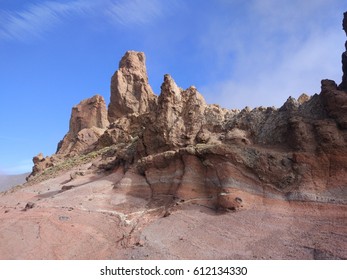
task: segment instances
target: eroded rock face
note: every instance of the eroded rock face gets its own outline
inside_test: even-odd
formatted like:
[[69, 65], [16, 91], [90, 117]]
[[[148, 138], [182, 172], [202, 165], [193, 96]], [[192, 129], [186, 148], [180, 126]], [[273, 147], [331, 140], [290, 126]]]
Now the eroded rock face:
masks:
[[[62, 142], [58, 154], [80, 154], [84, 152], [112, 147], [111, 151], [103, 156], [98, 168], [107, 171], [122, 169], [123, 177], [114, 187], [127, 188], [134, 178], [137, 191], [144, 189], [146, 194], [152, 198], [164, 196], [171, 204], [176, 200], [197, 201], [201, 204], [221, 210], [236, 210], [250, 206], [253, 202], [243, 198], [245, 193], [273, 199], [347, 203], [346, 194], [347, 178], [344, 173], [347, 168], [347, 95], [343, 85], [338, 87], [334, 81], [322, 80], [322, 92], [313, 96], [302, 94], [297, 100], [291, 96], [279, 109], [272, 107], [245, 108], [241, 110], [228, 110], [216, 105], [207, 105], [202, 95], [192, 86], [185, 90], [179, 87], [170, 75], [165, 75], [160, 94], [157, 98], [148, 83], [144, 54], [140, 52], [130, 51], [123, 56], [111, 82], [111, 101], [108, 108], [108, 119], [111, 123], [106, 130], [106, 106], [89, 106], [95, 101], [85, 101], [73, 109], [69, 132]], [[34, 160], [40, 163], [44, 160], [39, 157]], [[346, 13], [343, 26], [346, 32]]]
[[[345, 51], [342, 55], [342, 69], [343, 73], [342, 82], [339, 87], [340, 87], [340, 89], [347, 91], [347, 42], [346, 40], [345, 47]], [[345, 12], [342, 24], [343, 29], [345, 32], [347, 37], [347, 12]]]
[[58, 157], [54, 155], [44, 157], [42, 153], [37, 154], [39, 155], [34, 156], [32, 160], [34, 165], [32, 169], [32, 173], [26, 178], [27, 180], [28, 181], [36, 175], [41, 173], [46, 170], [46, 169], [54, 166], [58, 159]]
[[111, 80], [111, 100], [108, 109], [108, 118], [111, 124], [119, 118], [128, 114], [142, 114], [154, 109], [156, 102], [156, 98], [148, 82], [148, 78], [145, 63], [145, 56], [143, 52], [128, 51], [121, 60], [119, 64], [119, 70], [116, 71]]
[[326, 111], [331, 118], [335, 119], [337, 123], [341, 128], [346, 129], [347, 127], [347, 116], [346, 112], [347, 108], [347, 93], [343, 90], [339, 90], [335, 82], [330, 80], [322, 80], [322, 87], [321, 96], [325, 106]]
[[92, 97], [84, 100], [74, 107], [73, 106], [70, 121], [69, 131], [58, 145], [57, 154], [71, 154], [82, 153], [90, 148], [100, 137], [108, 126], [107, 111], [105, 102], [103, 97], [99, 95], [96, 95]]
[[73, 136], [77, 136], [77, 135], [82, 129], [95, 127], [103, 129], [107, 128], [108, 124], [107, 113], [106, 105], [103, 97], [99, 95], [96, 95], [92, 97], [84, 100], [79, 103], [79, 104], [72, 108], [72, 113], [71, 113], [69, 133]]
[[158, 99], [158, 103], [156, 110], [152, 116], [154, 120], [151, 125], [146, 126], [144, 133], [144, 144], [147, 150], [147, 153], [150, 154], [174, 148], [183, 147], [187, 145], [192, 145], [196, 143], [195, 139], [204, 121], [204, 113], [206, 106], [205, 100], [195, 87], [191, 87], [186, 90], [184, 90], [178, 87], [175, 82], [169, 75], [164, 75], [164, 81], [161, 87], [161, 93]]

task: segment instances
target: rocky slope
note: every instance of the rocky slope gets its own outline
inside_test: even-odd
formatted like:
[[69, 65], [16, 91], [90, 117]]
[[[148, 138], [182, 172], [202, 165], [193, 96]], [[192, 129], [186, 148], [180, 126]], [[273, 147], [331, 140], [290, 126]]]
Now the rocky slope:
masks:
[[238, 190], [273, 198], [292, 200], [346, 203], [346, 190], [347, 178], [344, 174], [347, 167], [347, 106], [347, 93], [330, 80], [323, 80], [321, 94], [310, 97], [303, 95], [297, 101], [291, 96], [281, 108], [246, 108], [241, 111], [224, 109], [216, 105], [207, 105], [202, 95], [193, 86], [185, 90], [178, 87], [172, 77], [165, 75], [159, 96], [154, 95], [148, 82], [143, 53], [131, 51], [125, 54], [120, 63], [120, 67], [112, 77], [111, 88], [111, 100], [107, 112], [104, 100], [99, 95], [83, 101], [72, 110], [69, 131], [60, 144], [56, 155], [44, 158], [40, 155], [34, 158], [34, 171], [30, 179], [34, 179], [41, 172], [77, 155], [85, 155], [91, 152], [112, 147], [112, 151], [107, 154], [97, 168], [101, 170], [111, 170], [124, 169], [124, 178], [115, 185], [120, 184], [134, 173], [141, 178], [143, 188], [149, 188], [153, 195], [169, 195], [183, 199], [205, 198], [214, 208], [237, 208], [246, 202], [235, 201], [236, 197], [232, 193]]
[[[228, 110], [214, 104], [209, 106], [194, 86], [184, 90], [177, 85], [171, 76], [165, 74], [160, 95], [156, 96], [148, 83], [144, 53], [132, 51], [125, 53], [111, 81], [111, 99], [107, 109], [102, 96], [96, 96], [85, 100], [72, 109], [69, 131], [60, 143], [56, 154], [49, 157], [34, 156], [34, 168], [25, 188], [2, 196], [5, 211], [4, 220], [19, 212], [13, 201], [15, 196], [22, 202], [23, 209], [42, 216], [45, 209], [51, 209], [59, 217], [74, 217], [81, 225], [75, 231], [81, 231], [87, 223], [92, 235], [95, 226], [105, 233], [94, 246], [99, 246], [103, 242], [109, 244], [101, 250], [107, 250], [113, 243], [108, 238], [118, 232], [110, 233], [110, 224], [101, 224], [92, 219], [83, 221], [85, 210], [97, 217], [100, 213], [110, 215], [109, 223], [116, 223], [122, 248], [115, 254], [100, 253], [96, 258], [109, 257], [130, 257], [126, 246], [145, 246], [146, 250], [138, 249], [135, 257], [172, 258], [255, 258], [259, 255], [278, 258], [347, 258], [346, 221], [347, 187], [347, 119], [346, 50], [342, 55], [343, 75], [342, 82], [339, 86], [332, 80], [321, 81], [321, 93], [313, 96], [302, 95], [298, 100], [290, 97], [281, 108], [246, 108], [242, 110]], [[181, 236], [187, 242], [178, 249], [170, 237], [154, 238], [163, 226], [171, 229], [175, 238], [183, 234], [173, 226], [185, 220], [201, 218], [203, 212], [214, 218], [205, 219], [211, 226], [210, 233], [216, 230], [228, 240], [236, 238], [222, 222], [230, 223], [255, 233], [244, 239], [243, 247], [253, 238], [259, 241], [283, 231], [279, 225], [283, 223], [296, 229], [292, 236], [282, 240], [270, 250], [271, 239], [253, 246], [247, 254], [240, 250], [228, 254], [216, 245], [211, 254], [202, 254], [203, 246], [192, 255], [183, 252], [184, 246], [194, 248], [194, 240]], [[328, 232], [324, 237], [321, 233], [307, 234], [310, 230], [322, 227], [330, 219], [335, 219], [336, 223], [326, 228]], [[194, 234], [212, 246], [214, 239], [206, 236], [199, 230]], [[70, 255], [49, 253], [42, 258], [74, 258]], [[250, 225], [235, 221], [231, 216], [250, 220]], [[49, 223], [61, 230], [66, 230], [49, 216]], [[347, 13], [344, 13], [343, 27], [347, 34]], [[37, 206], [33, 208], [24, 203], [28, 200], [34, 200]], [[266, 230], [257, 227], [258, 221], [264, 221]], [[202, 222], [194, 221], [194, 227], [205, 227]], [[310, 216], [310, 225], [306, 224], [305, 212]], [[76, 255], [91, 258], [89, 253], [84, 252]], [[165, 222], [160, 223], [159, 217], [168, 217]], [[64, 215], [66, 208], [75, 214]], [[325, 237], [329, 244], [320, 244]], [[270, 216], [275, 219], [277, 224], [272, 224]], [[291, 248], [285, 248], [286, 239]], [[24, 230], [29, 230], [25, 226], [18, 222]], [[25, 253], [16, 257], [29, 257]], [[159, 253], [164, 248], [169, 252]], [[185, 224], [187, 232], [191, 226]], [[283, 250], [276, 255], [275, 250]], [[58, 244], [62, 237], [57, 237]]]

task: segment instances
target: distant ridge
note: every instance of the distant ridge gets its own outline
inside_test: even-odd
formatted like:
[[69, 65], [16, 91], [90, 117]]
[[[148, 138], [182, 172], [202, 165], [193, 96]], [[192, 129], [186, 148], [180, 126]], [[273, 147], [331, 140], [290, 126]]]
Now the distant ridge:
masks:
[[26, 182], [26, 177], [31, 173], [23, 173], [25, 174], [10, 175], [0, 174], [0, 192], [6, 191], [7, 190], [17, 185], [22, 184]]

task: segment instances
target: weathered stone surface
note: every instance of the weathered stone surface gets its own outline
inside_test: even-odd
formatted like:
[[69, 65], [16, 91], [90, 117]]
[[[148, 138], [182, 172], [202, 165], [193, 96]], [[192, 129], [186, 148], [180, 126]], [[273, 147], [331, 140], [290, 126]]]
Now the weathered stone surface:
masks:
[[107, 128], [108, 124], [107, 115], [107, 111], [105, 102], [102, 96], [96, 95], [92, 97], [84, 100], [80, 102], [77, 106], [73, 107], [70, 120], [70, 125], [69, 132], [73, 137], [77, 135], [82, 129], [94, 127], [103, 129]]
[[[48, 158], [40, 154], [33, 158], [34, 166], [30, 183], [5, 194], [0, 194], [0, 258], [12, 259], [41, 258], [111, 259], [146, 258], [170, 259], [174, 258], [239, 259], [275, 258], [280, 259], [346, 259], [347, 163], [347, 94], [343, 83], [338, 87], [334, 81], [323, 80], [321, 93], [310, 96], [303, 94], [297, 100], [291, 97], [278, 109], [271, 107], [245, 108], [241, 110], [228, 110], [216, 105], [207, 105], [195, 87], [182, 90], [169, 75], [165, 75], [159, 98], [152, 93], [148, 81], [143, 53], [127, 52], [120, 62], [120, 68], [112, 77], [111, 98], [108, 114], [111, 124], [106, 120], [106, 106], [100, 97], [85, 100], [73, 109], [69, 132], [60, 144], [58, 153]], [[347, 14], [342, 25], [347, 33]], [[197, 247], [197, 240], [203, 240]]]
[[301, 105], [306, 102], [310, 100], [310, 96], [308, 96], [308, 95], [304, 93], [300, 95], [297, 101], [298, 101], [300, 105]]
[[103, 97], [99, 95], [96, 95], [91, 98], [86, 99], [82, 101], [72, 109], [70, 121], [69, 131], [58, 145], [57, 154], [73, 154], [82, 153], [91, 148], [94, 143], [98, 140], [108, 126], [107, 111], [105, 102]]
[[[339, 87], [341, 89], [347, 91], [347, 40], [345, 43], [345, 51], [342, 55], [342, 70], [343, 72], [342, 81]], [[345, 12], [342, 24], [343, 29], [345, 32], [347, 37], [347, 12]]]
[[184, 146], [194, 144], [196, 143], [195, 139], [204, 121], [204, 113], [206, 106], [205, 100], [195, 87], [191, 87], [186, 90], [180, 89], [169, 75], [164, 75], [164, 81], [161, 87], [161, 93], [158, 99], [158, 103], [156, 111], [153, 115], [154, 120], [152, 124], [146, 127], [144, 134], [144, 144], [149, 154], [156, 152]]
[[341, 128], [346, 129], [347, 127], [347, 94], [344, 90], [339, 90], [335, 82], [330, 80], [322, 80], [322, 87], [321, 96], [327, 112], [330, 117], [336, 120], [336, 121]]
[[[271, 107], [245, 108], [241, 110], [228, 110], [214, 104], [208, 106], [202, 96], [194, 86], [185, 90], [179, 87], [170, 75], [165, 75], [159, 97], [154, 95], [148, 81], [144, 53], [129, 51], [122, 58], [111, 82], [111, 101], [108, 108], [108, 118], [111, 123], [106, 130], [106, 106], [100, 101], [98, 106], [87, 105], [98, 103], [92, 100], [84, 101], [73, 109], [70, 125], [70, 130], [60, 145], [58, 154], [73, 155], [113, 147], [96, 166], [100, 169], [108, 172], [122, 168], [125, 177], [114, 185], [125, 189], [132, 184], [141, 185], [155, 197], [162, 196], [186, 200], [202, 200], [208, 207], [235, 210], [249, 206], [250, 202], [237, 195], [240, 191], [275, 199], [347, 203], [346, 199], [340, 196], [345, 192], [338, 187], [347, 185], [341, 170], [347, 170], [346, 159], [347, 151], [347, 93], [333, 81], [323, 80], [321, 93], [311, 96], [303, 94], [297, 100], [291, 97], [278, 109]], [[51, 164], [49, 160], [37, 156], [35, 165], [38, 173]]]
[[119, 64], [119, 70], [116, 71], [111, 80], [111, 101], [108, 108], [108, 118], [111, 123], [117, 119], [128, 114], [142, 114], [154, 109], [157, 97], [154, 94], [149, 84], [145, 62], [145, 56], [143, 52], [128, 51], [121, 60]]
[[[37, 184], [31, 184], [0, 195], [0, 259], [63, 259], [67, 260], [74, 259], [168, 259], [217, 259], [346, 259], [347, 255], [345, 235], [347, 228], [345, 220], [347, 205], [328, 203], [316, 203], [279, 200], [252, 193], [247, 189], [225, 188], [213, 188], [214, 181], [208, 181], [211, 190], [221, 190], [210, 194], [203, 184], [205, 179], [201, 174], [209, 175], [206, 179], [214, 178], [210, 169], [206, 173], [202, 173], [208, 162], [202, 165], [196, 157], [189, 155], [183, 157], [187, 174], [173, 174], [170, 178], [181, 178], [184, 183], [178, 192], [179, 196], [161, 194], [153, 195], [145, 177], [130, 169], [124, 174], [123, 168], [119, 167], [111, 173], [91, 173], [75, 178], [73, 182], [67, 183], [70, 177], [71, 170], [56, 177]], [[217, 167], [221, 180], [227, 182], [228, 174], [233, 167], [229, 164], [226, 169], [221, 161]], [[89, 171], [88, 166], [74, 166], [74, 171]], [[28, 202], [36, 203], [33, 207], [23, 212]], [[233, 174], [242, 177], [241, 171]], [[168, 177], [156, 177], [164, 181]], [[211, 164], [218, 163], [211, 158]], [[179, 163], [177, 169], [182, 170]], [[61, 190], [66, 185], [66, 191]]]
[[44, 157], [42, 153], [39, 153], [37, 156], [33, 157], [33, 161], [34, 165], [32, 169], [32, 173], [27, 177], [27, 180], [31, 178], [33, 176], [42, 172], [46, 169], [53, 166], [54, 164], [55, 158], [54, 156], [50, 157], [49, 156], [45, 157]]

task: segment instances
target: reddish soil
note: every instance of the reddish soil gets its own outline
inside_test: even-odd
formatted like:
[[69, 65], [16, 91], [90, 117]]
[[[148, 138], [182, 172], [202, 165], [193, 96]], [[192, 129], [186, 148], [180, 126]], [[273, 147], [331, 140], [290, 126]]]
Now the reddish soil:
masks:
[[151, 198], [149, 190], [131, 191], [125, 187], [114, 189], [113, 184], [122, 176], [121, 171], [110, 174], [95, 174], [91, 173], [78, 177], [70, 182], [70, 171], [53, 179], [16, 189], [0, 194], [0, 259], [347, 259], [347, 205], [300, 202], [290, 202], [268, 199], [242, 192], [245, 207], [237, 211], [219, 212], [211, 208], [206, 200], [181, 201], [165, 196]]

